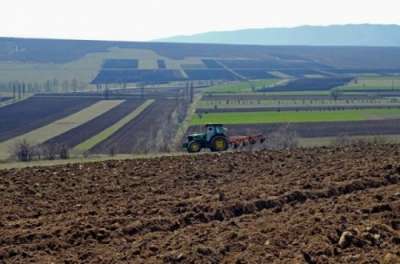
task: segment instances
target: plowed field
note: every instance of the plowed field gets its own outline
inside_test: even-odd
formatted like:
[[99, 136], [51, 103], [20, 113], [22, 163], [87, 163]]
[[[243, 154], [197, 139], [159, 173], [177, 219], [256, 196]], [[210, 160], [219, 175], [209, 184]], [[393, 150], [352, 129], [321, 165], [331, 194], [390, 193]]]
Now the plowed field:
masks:
[[340, 149], [323, 148], [278, 152], [230, 153], [219, 155], [210, 154], [125, 161], [111, 161], [87, 164], [0, 171], [0, 263], [241, 263], [399, 263], [400, 251], [400, 145], [363, 146]]

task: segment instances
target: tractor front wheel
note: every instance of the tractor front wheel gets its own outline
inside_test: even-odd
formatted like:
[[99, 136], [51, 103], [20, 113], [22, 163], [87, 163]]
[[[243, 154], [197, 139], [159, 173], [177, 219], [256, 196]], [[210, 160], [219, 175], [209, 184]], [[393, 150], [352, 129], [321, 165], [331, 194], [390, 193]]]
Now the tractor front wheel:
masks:
[[197, 153], [201, 151], [202, 147], [200, 143], [195, 141], [188, 143], [188, 147], [187, 149], [189, 153]]
[[217, 136], [212, 139], [210, 149], [214, 152], [220, 152], [225, 151], [228, 149], [229, 145], [227, 138], [222, 136]]

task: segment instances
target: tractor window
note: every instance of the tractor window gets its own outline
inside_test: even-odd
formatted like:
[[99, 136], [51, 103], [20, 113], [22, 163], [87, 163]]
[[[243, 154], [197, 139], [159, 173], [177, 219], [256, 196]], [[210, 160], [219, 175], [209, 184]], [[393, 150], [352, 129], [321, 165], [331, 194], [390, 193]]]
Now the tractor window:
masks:
[[224, 134], [225, 131], [224, 131], [223, 127], [217, 127], [216, 130], [217, 133], [220, 134]]

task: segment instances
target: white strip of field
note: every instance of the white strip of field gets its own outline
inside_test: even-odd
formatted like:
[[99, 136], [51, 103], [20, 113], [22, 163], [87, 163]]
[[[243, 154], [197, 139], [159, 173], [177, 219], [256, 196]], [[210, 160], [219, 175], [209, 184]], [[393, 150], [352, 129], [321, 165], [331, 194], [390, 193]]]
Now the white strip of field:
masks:
[[70, 115], [62, 119], [56, 121], [50, 124], [37, 129], [25, 134], [0, 143], [0, 160], [4, 160], [9, 157], [12, 149], [17, 142], [24, 140], [31, 144], [40, 144], [45, 142], [50, 139], [60, 135], [85, 123], [92, 120], [97, 117], [109, 111], [115, 107], [121, 104], [125, 100], [102, 100], [80, 111]]

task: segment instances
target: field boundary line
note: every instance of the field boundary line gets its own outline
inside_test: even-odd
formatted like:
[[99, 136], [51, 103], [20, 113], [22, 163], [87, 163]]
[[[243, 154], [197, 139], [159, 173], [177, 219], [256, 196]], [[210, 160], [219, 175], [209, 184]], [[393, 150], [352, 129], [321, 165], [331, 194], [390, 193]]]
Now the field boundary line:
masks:
[[124, 100], [102, 100], [91, 105], [79, 111], [61, 119], [55, 121], [49, 124], [22, 135], [15, 137], [1, 143], [0, 144], [0, 160], [9, 158], [9, 153], [10, 149], [14, 146], [16, 142], [23, 140], [27, 140], [31, 144], [35, 144], [35, 145], [43, 143], [50, 139], [62, 134], [83, 124], [90, 121], [103, 114], [107, 112], [124, 102]]
[[80, 154], [90, 150], [97, 145], [111, 136], [127, 124], [133, 120], [152, 104], [156, 101], [151, 99], [144, 102], [144, 103], [113, 125], [107, 128], [94, 136], [90, 138], [73, 148], [72, 152], [75, 153]]

